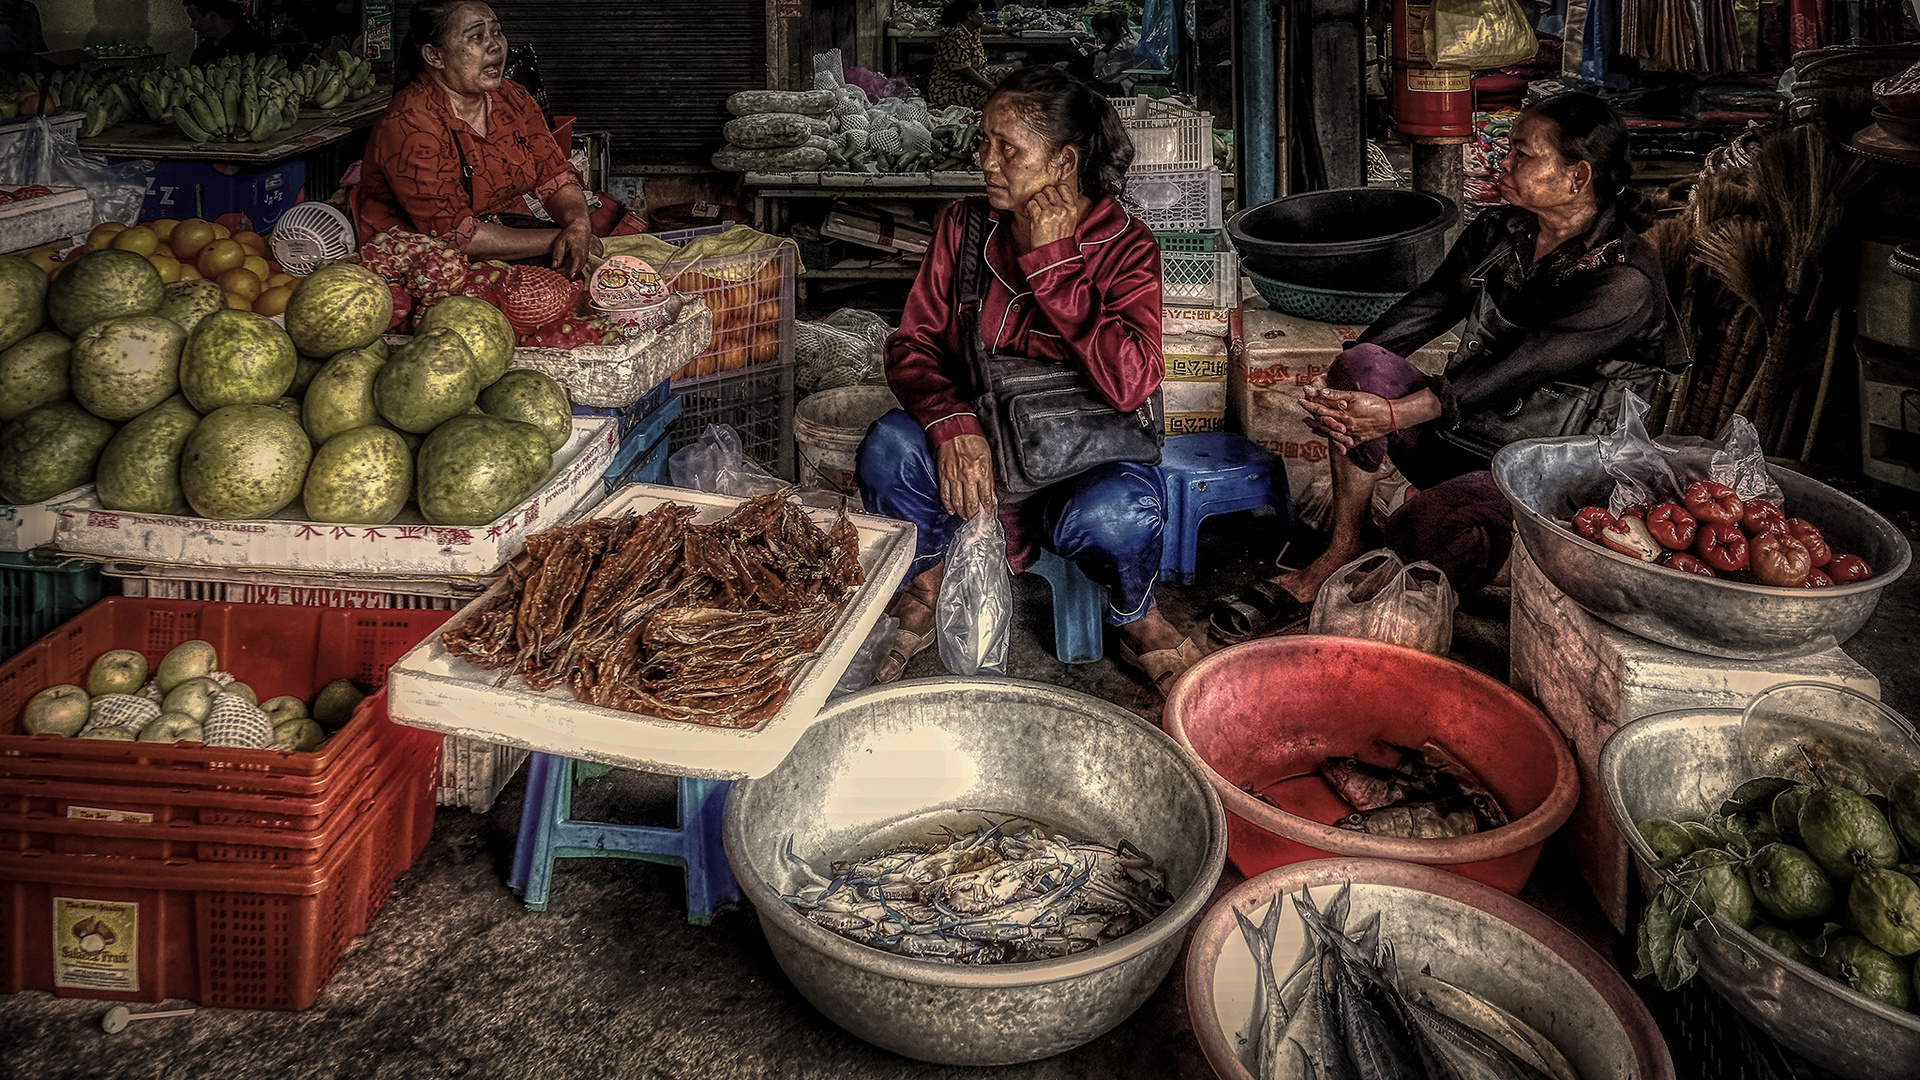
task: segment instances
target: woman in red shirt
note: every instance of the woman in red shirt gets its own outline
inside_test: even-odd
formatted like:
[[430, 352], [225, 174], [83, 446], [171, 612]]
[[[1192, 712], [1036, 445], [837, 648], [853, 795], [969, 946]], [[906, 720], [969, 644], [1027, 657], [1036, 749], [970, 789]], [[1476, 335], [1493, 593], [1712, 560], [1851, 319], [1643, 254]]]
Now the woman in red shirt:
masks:
[[1079, 81], [1049, 66], [1015, 72], [985, 103], [980, 154], [990, 214], [982, 251], [961, 251], [965, 203], [947, 209], [907, 301], [900, 329], [887, 342], [888, 382], [903, 406], [872, 425], [858, 453], [857, 476], [868, 509], [915, 523], [918, 546], [909, 579], [887, 609], [900, 623], [875, 681], [890, 681], [933, 640], [934, 609], [949, 544], [965, 519], [996, 508], [1007, 529], [1010, 561], [1016, 572], [1034, 563], [1042, 546], [1070, 560], [1109, 593], [1106, 622], [1116, 628], [1124, 658], [1160, 690], [1201, 656], [1196, 644], [1174, 629], [1153, 604], [1165, 519], [1158, 476], [1150, 465], [1103, 464], [1017, 501], [996, 490], [989, 443], [964, 389], [971, 377], [953, 292], [963, 260], [985, 259], [985, 284], [978, 324], [992, 352], [1076, 363], [1113, 407], [1129, 412], [1145, 402], [1162, 381], [1160, 252], [1147, 226], [1129, 216], [1115, 198], [1134, 150], [1112, 106]]
[[[399, 229], [439, 236], [474, 260], [550, 258], [555, 269], [576, 277], [600, 245], [594, 237], [581, 179], [545, 122], [541, 109], [523, 87], [503, 77], [508, 43], [490, 6], [471, 0], [423, 0], [411, 7], [409, 33], [398, 55], [405, 80], [371, 137], [350, 202], [362, 243], [379, 231]], [[500, 223], [500, 215], [527, 215], [529, 194], [544, 208], [554, 225], [525, 228]]]

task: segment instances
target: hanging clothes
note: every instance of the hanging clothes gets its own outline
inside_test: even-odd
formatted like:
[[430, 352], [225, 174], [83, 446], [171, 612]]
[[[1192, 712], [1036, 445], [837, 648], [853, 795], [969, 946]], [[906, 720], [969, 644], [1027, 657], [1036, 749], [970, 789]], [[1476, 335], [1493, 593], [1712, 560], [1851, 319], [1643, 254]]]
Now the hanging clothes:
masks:
[[1788, 27], [1790, 48], [1794, 54], [1820, 49], [1824, 46], [1825, 0], [1788, 0]]
[[1630, 0], [1588, 0], [1586, 26], [1582, 36], [1581, 79], [1590, 85], [1624, 89], [1630, 83], [1626, 76], [1612, 72], [1612, 58], [1620, 51], [1621, 41], [1619, 30], [1622, 6]]

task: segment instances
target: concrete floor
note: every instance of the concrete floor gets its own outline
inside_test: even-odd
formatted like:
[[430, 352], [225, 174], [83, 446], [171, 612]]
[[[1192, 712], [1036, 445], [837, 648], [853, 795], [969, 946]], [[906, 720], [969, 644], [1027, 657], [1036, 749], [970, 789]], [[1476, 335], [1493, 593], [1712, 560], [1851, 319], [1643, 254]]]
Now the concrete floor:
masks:
[[[235, 1080], [630, 1077], [639, 1080], [769, 1077], [844, 1080], [981, 1077], [1033, 1080], [1123, 1076], [1204, 1080], [1212, 1075], [1189, 1025], [1180, 965], [1134, 1017], [1078, 1050], [1040, 1062], [992, 1070], [927, 1066], [875, 1048], [841, 1031], [803, 1001], [775, 964], [750, 909], [724, 912], [705, 928], [687, 924], [681, 872], [673, 867], [608, 858], [559, 863], [548, 911], [530, 912], [505, 885], [522, 802], [524, 770], [488, 813], [443, 808], [426, 852], [399, 880], [369, 932], [353, 944], [318, 1003], [300, 1013], [203, 1009], [189, 1017], [153, 1020], [109, 1036], [99, 1026], [110, 1003], [27, 992], [0, 999], [0, 1080]], [[1194, 586], [1164, 586], [1160, 603], [1177, 624], [1192, 625], [1203, 602], [1270, 569], [1280, 538], [1273, 520], [1245, 512], [1211, 520], [1203, 533], [1202, 572]], [[1068, 668], [1052, 660], [1045, 586], [1022, 577], [1013, 675], [1061, 683], [1157, 718], [1158, 697], [1110, 660]], [[1847, 650], [1883, 680], [1883, 697], [1896, 710], [1920, 718], [1920, 671], [1912, 662], [1920, 619], [1920, 573], [1889, 588], [1873, 620]], [[1630, 965], [1559, 846], [1552, 843], [1524, 897]], [[659, 823], [669, 812], [670, 787], [661, 777], [618, 771], [584, 785], [575, 805], [579, 817]], [[1462, 604], [1454, 655], [1505, 678], [1505, 612], [1496, 598], [1479, 597]], [[1912, 502], [1876, 499], [1910, 536], [1918, 535]], [[932, 649], [910, 667], [909, 677], [941, 673]], [[1229, 864], [1222, 891], [1241, 880]], [[191, 1006], [176, 1000], [134, 1011]]]

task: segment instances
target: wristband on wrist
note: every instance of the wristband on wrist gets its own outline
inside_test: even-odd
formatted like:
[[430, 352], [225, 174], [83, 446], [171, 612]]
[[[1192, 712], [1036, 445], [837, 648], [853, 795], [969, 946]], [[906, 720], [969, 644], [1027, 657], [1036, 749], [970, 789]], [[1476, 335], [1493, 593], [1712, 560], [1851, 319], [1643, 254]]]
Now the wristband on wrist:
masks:
[[1396, 435], [1400, 433], [1395, 415], [1393, 399], [1387, 398], [1383, 398], [1388, 408], [1392, 434]]

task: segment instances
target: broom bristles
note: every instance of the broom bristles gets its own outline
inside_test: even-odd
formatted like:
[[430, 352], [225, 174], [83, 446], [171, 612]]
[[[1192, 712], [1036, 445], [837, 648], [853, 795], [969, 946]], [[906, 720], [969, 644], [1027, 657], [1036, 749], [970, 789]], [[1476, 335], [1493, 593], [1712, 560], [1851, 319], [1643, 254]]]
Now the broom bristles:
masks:
[[1694, 255], [1708, 270], [1711, 276], [1729, 290], [1746, 306], [1763, 313], [1772, 309], [1771, 287], [1775, 279], [1772, 269], [1770, 237], [1766, 228], [1760, 221], [1748, 216], [1718, 220], [1696, 241]]

